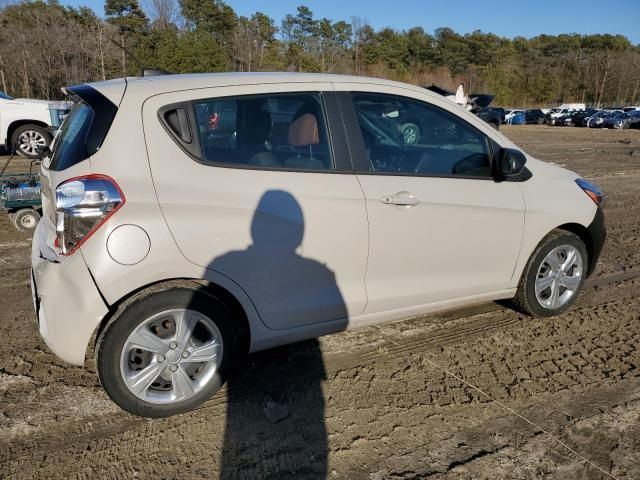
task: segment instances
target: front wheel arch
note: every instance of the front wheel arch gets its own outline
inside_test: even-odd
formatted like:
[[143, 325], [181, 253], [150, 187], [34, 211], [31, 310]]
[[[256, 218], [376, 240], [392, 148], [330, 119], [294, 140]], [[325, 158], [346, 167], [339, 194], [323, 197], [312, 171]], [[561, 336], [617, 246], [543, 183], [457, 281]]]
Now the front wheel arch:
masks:
[[558, 226], [555, 230], [563, 230], [577, 235], [584, 243], [587, 250], [588, 258], [587, 277], [591, 275], [594, 272], [597, 262], [595, 254], [595, 243], [588, 229], [580, 224], [574, 223], [569, 223]]
[[[518, 311], [536, 317], [544, 317], [555, 316], [568, 310], [575, 302], [581, 290], [588, 275], [592, 258], [588, 252], [586, 243], [580, 235], [568, 229], [558, 227], [547, 233], [538, 243], [529, 256], [519, 279], [516, 293], [510, 304]], [[542, 305], [536, 289], [538, 271], [546, 260], [546, 256], [558, 248], [562, 249], [567, 246], [580, 252], [584, 267], [579, 267], [581, 272], [581, 278], [572, 295], [562, 303], [554, 307], [552, 302], [551, 307]], [[577, 224], [567, 224], [571, 229]], [[555, 285], [556, 279], [550, 288], [556, 289]], [[552, 269], [551, 274], [555, 273]]]

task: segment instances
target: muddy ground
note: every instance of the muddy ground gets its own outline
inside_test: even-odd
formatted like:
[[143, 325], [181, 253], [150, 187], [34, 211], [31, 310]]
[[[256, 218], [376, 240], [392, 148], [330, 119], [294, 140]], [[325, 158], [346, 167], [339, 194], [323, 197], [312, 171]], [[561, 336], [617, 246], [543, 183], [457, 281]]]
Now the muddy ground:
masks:
[[597, 182], [608, 194], [606, 214], [609, 237], [596, 273], [573, 311], [554, 319], [532, 319], [495, 304], [350, 332], [254, 355], [227, 387], [197, 411], [156, 421], [128, 415], [113, 405], [99, 386], [89, 360], [87, 369], [66, 366], [54, 357], [39, 338], [33, 316], [28, 282], [29, 236], [15, 232], [4, 215], [0, 215], [0, 478], [223, 478], [484, 479], [557, 479], [640, 478], [640, 132], [513, 126], [503, 131], [530, 153], [568, 167]]

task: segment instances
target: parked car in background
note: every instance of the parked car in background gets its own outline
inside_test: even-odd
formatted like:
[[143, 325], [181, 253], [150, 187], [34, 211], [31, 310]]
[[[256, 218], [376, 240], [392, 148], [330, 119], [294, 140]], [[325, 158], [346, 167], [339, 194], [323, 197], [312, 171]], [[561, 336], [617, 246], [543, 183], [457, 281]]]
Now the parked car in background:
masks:
[[536, 124], [540, 125], [548, 123], [548, 119], [547, 115], [543, 113], [541, 109], [530, 109], [525, 111], [525, 124]]
[[640, 106], [627, 106], [629, 107], [624, 107], [623, 110], [625, 112], [640, 111]]
[[609, 117], [615, 113], [615, 112], [604, 110], [602, 110], [587, 118], [586, 126], [590, 128], [600, 128], [604, 126], [605, 119]]
[[605, 128], [626, 129], [630, 128], [632, 124], [632, 119], [635, 125], [635, 120], [630, 113], [619, 111], [605, 118], [602, 126]]
[[[458, 104], [470, 111], [489, 124], [498, 131], [500, 125], [504, 123], [504, 109], [499, 108], [497, 109], [489, 107], [495, 96], [488, 94], [470, 94], [466, 99], [466, 104]], [[446, 89], [433, 84], [423, 88], [443, 96], [449, 100], [455, 103], [457, 102], [455, 93]]]
[[470, 111], [489, 124], [498, 131], [500, 126], [503, 123], [504, 113], [503, 109], [496, 109], [489, 107], [490, 103], [493, 101], [494, 95], [482, 94], [471, 94], [469, 97], [469, 104], [472, 106]]
[[566, 119], [565, 122], [568, 126], [573, 126], [582, 127], [586, 126], [585, 123], [585, 119], [597, 113], [597, 110], [593, 109], [584, 109], [586, 110], [579, 111], [572, 113], [568, 121]]
[[61, 125], [63, 119], [70, 109], [70, 103], [62, 102], [27, 99], [15, 99], [3, 92], [0, 92], [0, 146], [10, 151], [15, 147], [19, 155], [29, 158], [39, 158], [38, 148], [50, 145], [53, 136], [53, 131]]
[[567, 108], [559, 108], [555, 109], [552, 109], [549, 115], [550, 124], [555, 125], [555, 119], [562, 116], [569, 114], [571, 110]]
[[505, 110], [505, 123], [510, 124], [524, 124], [524, 111], [522, 110], [512, 109], [514, 110]]
[[571, 125], [571, 120], [574, 113], [574, 112], [570, 111], [563, 114], [550, 119], [548, 124], [555, 126], [567, 126]]
[[[118, 406], [139, 416], [162, 417], [195, 409], [219, 390], [234, 367], [249, 353], [362, 326], [500, 299], [513, 299], [518, 308], [532, 315], [554, 316], [570, 308], [596, 265], [605, 237], [602, 192], [573, 172], [532, 158], [480, 119], [444, 98], [416, 86], [379, 79], [319, 74], [258, 73], [170, 75], [148, 81], [131, 77], [65, 89], [77, 100], [41, 169], [43, 216], [34, 234], [31, 261], [32, 290], [39, 331], [52, 351], [68, 363], [83, 366], [87, 354], [94, 355], [101, 386]], [[211, 113], [220, 110], [235, 113], [236, 129], [226, 129], [227, 140], [209, 137]], [[408, 143], [399, 134], [409, 112], [423, 128], [417, 142]], [[286, 135], [272, 132], [271, 109], [286, 113]]]
[[636, 110], [634, 111], [630, 111], [626, 113], [629, 117], [629, 128], [640, 129], [640, 110]]
[[571, 124], [567, 119], [571, 119], [574, 114], [579, 113], [584, 111], [585, 109], [580, 110], [568, 109], [562, 109], [559, 111], [557, 111], [549, 115], [549, 124], [554, 125], [566, 126]]

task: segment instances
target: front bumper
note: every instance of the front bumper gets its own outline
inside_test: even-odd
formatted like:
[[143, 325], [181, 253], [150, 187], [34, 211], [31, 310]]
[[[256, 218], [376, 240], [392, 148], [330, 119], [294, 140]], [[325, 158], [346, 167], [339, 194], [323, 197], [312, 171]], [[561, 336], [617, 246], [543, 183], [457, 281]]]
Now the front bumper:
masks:
[[80, 251], [68, 257], [61, 257], [57, 260], [51, 256], [51, 249], [47, 247], [46, 239], [51, 226], [47, 218], [39, 223], [34, 234], [32, 249], [32, 287], [33, 301], [40, 334], [51, 351], [66, 362], [80, 366], [84, 365], [86, 349], [95, 329], [109, 311], [96, 286]]

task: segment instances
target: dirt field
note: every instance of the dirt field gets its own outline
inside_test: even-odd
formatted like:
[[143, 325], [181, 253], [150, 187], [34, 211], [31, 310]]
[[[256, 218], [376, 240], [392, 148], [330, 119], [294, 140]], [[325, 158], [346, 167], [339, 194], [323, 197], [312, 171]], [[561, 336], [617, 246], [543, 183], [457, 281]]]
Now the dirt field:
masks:
[[89, 360], [89, 370], [66, 366], [54, 357], [39, 338], [33, 318], [28, 279], [30, 238], [14, 231], [0, 214], [0, 478], [222, 478], [479, 479], [557, 479], [640, 478], [640, 132], [515, 126], [503, 131], [528, 152], [572, 169], [597, 182], [608, 195], [606, 214], [609, 237], [598, 268], [574, 311], [553, 319], [530, 319], [496, 304], [350, 332], [254, 355], [228, 386], [199, 410], [167, 419], [149, 420], [128, 415], [113, 405], [99, 386]]

